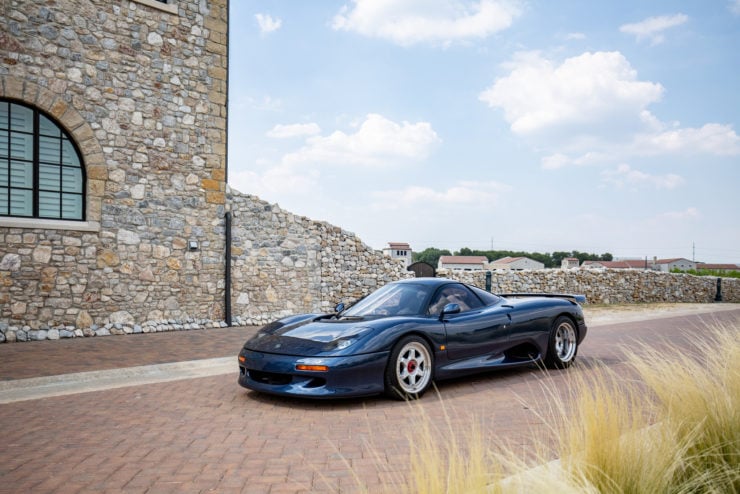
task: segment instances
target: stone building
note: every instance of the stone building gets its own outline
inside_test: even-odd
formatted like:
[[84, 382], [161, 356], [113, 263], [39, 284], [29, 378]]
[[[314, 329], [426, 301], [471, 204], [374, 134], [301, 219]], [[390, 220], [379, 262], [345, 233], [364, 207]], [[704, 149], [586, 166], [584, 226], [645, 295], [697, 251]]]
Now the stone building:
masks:
[[[357, 299], [384, 282], [408, 276], [402, 265], [369, 248], [354, 235], [339, 228], [288, 213], [251, 196], [230, 190], [227, 184], [228, 0], [3, 0], [0, 10], [0, 342], [207, 327], [231, 322], [232, 306], [237, 323], [258, 324], [290, 312], [330, 310], [335, 301]], [[234, 234], [227, 255], [227, 234]]]
[[406, 268], [411, 265], [413, 261], [413, 251], [408, 243], [394, 242], [389, 242], [383, 250], [384, 255], [396, 259], [403, 259]]
[[0, 199], [0, 321], [24, 323], [36, 327], [70, 324], [83, 328], [110, 321], [128, 322], [196, 317], [217, 320], [223, 319], [224, 225], [226, 182], [227, 0], [182, 0], [163, 2], [148, 0], [54, 0], [48, 1], [4, 0], [0, 9]]

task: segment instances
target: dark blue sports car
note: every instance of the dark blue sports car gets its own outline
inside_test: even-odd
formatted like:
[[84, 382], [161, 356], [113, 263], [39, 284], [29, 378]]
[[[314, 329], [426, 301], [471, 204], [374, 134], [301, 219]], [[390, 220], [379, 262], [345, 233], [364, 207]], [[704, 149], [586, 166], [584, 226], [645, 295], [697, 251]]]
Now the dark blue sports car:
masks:
[[438, 278], [418, 278], [389, 283], [346, 309], [340, 303], [334, 314], [306, 314], [289, 317], [268, 324], [244, 344], [239, 356], [239, 384], [253, 390], [280, 395], [326, 398], [370, 395], [383, 393], [397, 399], [414, 399], [420, 397], [434, 381], [499, 368], [505, 368], [541, 362], [552, 368], [566, 368], [573, 362], [587, 330], [580, 304], [586, 297], [570, 295], [524, 294], [496, 295], [453, 280]]

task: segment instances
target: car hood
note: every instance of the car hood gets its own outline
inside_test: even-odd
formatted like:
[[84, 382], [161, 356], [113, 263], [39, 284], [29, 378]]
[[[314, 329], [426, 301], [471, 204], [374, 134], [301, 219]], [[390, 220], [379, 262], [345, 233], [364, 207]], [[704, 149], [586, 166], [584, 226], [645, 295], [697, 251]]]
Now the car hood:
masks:
[[342, 340], [357, 340], [372, 332], [374, 328], [373, 321], [317, 321], [314, 316], [298, 321], [283, 322], [279, 321], [266, 326], [244, 344], [244, 348], [249, 350], [270, 353], [303, 356], [312, 356], [332, 354], [337, 354], [337, 344]]

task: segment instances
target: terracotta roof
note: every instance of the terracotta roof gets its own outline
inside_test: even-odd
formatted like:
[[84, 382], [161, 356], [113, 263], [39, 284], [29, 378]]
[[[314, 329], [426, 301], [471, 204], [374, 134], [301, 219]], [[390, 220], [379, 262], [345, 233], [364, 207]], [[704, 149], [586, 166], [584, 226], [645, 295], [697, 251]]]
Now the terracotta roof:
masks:
[[403, 250], [401, 249], [410, 250], [412, 249], [408, 243], [403, 243], [389, 242], [388, 244], [389, 248]]
[[718, 270], [740, 270], [740, 265], [736, 264], [721, 264], [701, 263], [697, 263], [697, 269]]
[[654, 263], [659, 264], [668, 264], [673, 263], [678, 261], [682, 261], [693, 262], [689, 260], [684, 258], [673, 258], [671, 259], [659, 259]]
[[442, 256], [439, 258], [439, 262], [445, 264], [480, 264], [488, 261], [486, 256]]

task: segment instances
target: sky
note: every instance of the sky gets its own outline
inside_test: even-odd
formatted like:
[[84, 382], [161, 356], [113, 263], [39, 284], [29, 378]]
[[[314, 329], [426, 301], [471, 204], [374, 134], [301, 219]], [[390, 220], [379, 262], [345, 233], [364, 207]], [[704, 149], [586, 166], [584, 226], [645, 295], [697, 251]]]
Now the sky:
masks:
[[380, 250], [390, 242], [407, 242], [416, 253], [427, 248], [550, 252], [575, 250], [624, 258], [684, 258], [713, 263], [740, 263], [740, 0], [646, 1], [542, 0], [231, 0], [230, 5], [230, 39], [228, 180], [231, 187], [299, 215], [330, 223], [358, 235], [367, 245]]

